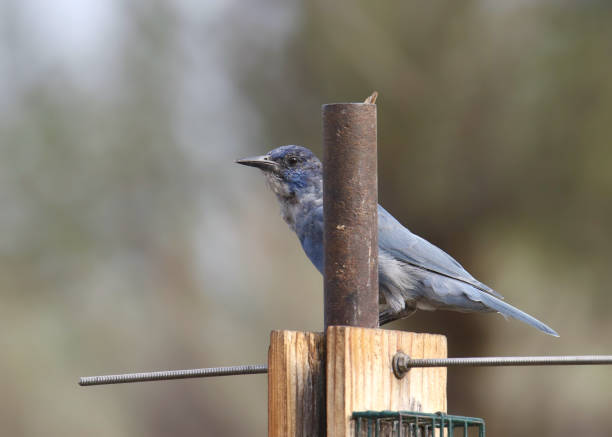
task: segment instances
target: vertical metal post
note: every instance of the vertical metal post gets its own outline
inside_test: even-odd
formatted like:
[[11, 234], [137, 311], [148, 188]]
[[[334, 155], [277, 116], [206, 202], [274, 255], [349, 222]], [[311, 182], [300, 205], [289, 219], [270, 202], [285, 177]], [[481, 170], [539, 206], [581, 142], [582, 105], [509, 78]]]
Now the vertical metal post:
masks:
[[377, 218], [377, 128], [376, 105], [371, 103], [340, 103], [322, 105], [324, 157], [324, 239], [325, 243], [324, 308], [325, 326], [342, 325], [373, 328], [378, 327], [378, 241]]

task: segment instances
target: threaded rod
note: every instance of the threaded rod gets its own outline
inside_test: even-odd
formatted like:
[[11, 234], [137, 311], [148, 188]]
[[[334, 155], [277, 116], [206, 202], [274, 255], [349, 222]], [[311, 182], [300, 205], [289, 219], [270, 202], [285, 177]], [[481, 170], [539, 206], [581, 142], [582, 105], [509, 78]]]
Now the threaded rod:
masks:
[[[564, 365], [612, 365], [612, 355], [560, 356], [484, 357], [474, 357], [431, 359], [413, 359], [401, 352], [397, 352], [392, 360], [393, 370], [396, 377], [401, 378], [412, 368], [435, 367], [486, 367]], [[79, 386], [89, 386], [179, 379], [256, 374], [263, 374], [268, 372], [268, 365], [241, 365], [236, 366], [164, 371], [81, 377], [79, 381]]]
[[396, 377], [401, 378], [412, 368], [417, 367], [450, 367], [454, 366], [471, 367], [514, 366], [532, 366], [555, 365], [595, 365], [612, 364], [612, 356], [606, 355], [566, 356], [536, 356], [514, 357], [481, 357], [459, 358], [431, 359], [412, 359], [407, 355], [399, 351], [393, 358], [393, 369]]
[[194, 369], [161, 371], [151, 372], [110, 375], [81, 377], [79, 381], [79, 386], [85, 386], [128, 383], [180, 379], [205, 377], [224, 376], [268, 373], [267, 365], [242, 365], [240, 366], [234, 366]]

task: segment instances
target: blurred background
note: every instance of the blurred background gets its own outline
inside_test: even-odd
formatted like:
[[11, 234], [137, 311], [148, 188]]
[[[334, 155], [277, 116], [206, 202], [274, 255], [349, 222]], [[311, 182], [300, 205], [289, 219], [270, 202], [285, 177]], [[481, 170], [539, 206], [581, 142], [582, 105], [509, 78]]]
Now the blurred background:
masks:
[[[559, 340], [501, 316], [422, 312], [390, 328], [447, 334], [450, 356], [612, 353], [610, 270], [612, 259], [612, 6], [601, 1], [527, 2], [480, 1], [390, 2], [308, 1], [157, 1], [5, 0], [0, 9], [0, 433], [7, 436], [61, 435], [66, 436], [266, 435], [267, 381], [264, 375], [79, 389], [78, 376], [266, 362], [270, 329], [322, 330], [322, 280], [281, 218], [259, 172], [233, 164], [234, 159], [290, 143], [308, 145], [321, 156], [320, 104], [362, 100], [374, 90], [379, 90], [379, 197], [382, 204], [410, 229], [450, 252], [475, 276], [560, 332]], [[611, 435], [612, 372], [610, 367], [455, 369], [449, 372], [449, 413], [485, 417], [490, 436]]]

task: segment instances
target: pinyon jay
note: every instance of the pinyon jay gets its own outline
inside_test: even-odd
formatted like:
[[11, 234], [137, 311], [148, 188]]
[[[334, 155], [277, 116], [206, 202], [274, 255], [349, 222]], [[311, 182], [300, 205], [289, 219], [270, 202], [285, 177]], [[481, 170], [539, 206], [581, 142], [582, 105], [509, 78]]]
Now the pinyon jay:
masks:
[[[417, 309], [430, 311], [438, 309], [465, 312], [496, 312], [531, 325], [552, 336], [559, 336], [554, 330], [533, 317], [503, 301], [503, 297], [492, 289], [474, 278], [454, 259], [442, 250], [411, 232], [379, 205], [378, 210], [379, 276], [380, 308], [379, 315], [380, 325], [411, 315]], [[297, 235], [306, 254], [321, 274], [324, 270], [322, 163], [310, 150], [301, 146], [289, 145], [279, 147], [262, 156], [240, 159], [237, 163], [258, 168], [263, 171], [268, 185], [275, 194], [280, 205], [282, 217]]]

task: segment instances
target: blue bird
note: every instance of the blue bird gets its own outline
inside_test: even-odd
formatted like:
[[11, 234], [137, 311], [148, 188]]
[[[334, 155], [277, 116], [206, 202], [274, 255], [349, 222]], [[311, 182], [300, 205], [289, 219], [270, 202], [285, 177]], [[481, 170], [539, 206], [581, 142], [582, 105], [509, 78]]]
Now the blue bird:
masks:
[[[450, 310], [462, 312], [496, 312], [531, 325], [552, 336], [559, 336], [554, 330], [533, 317], [503, 301], [503, 297], [492, 289], [474, 278], [454, 259], [442, 250], [411, 232], [379, 205], [378, 214], [380, 325], [406, 317], [418, 310]], [[258, 168], [263, 171], [268, 185], [276, 196], [281, 208], [282, 217], [297, 235], [307, 256], [320, 272], [324, 271], [323, 224], [323, 196], [322, 165], [318, 158], [308, 149], [300, 146], [290, 145], [279, 147], [264, 155], [237, 160], [239, 164]]]

